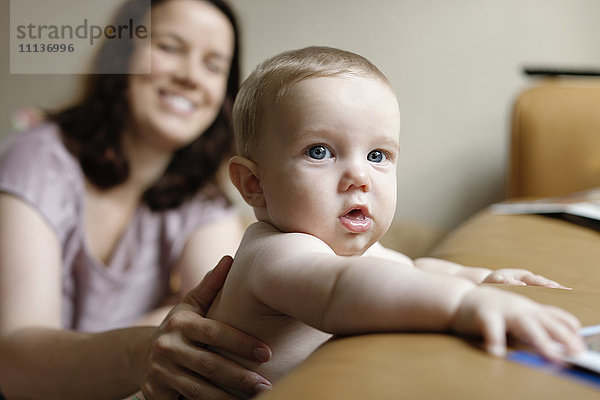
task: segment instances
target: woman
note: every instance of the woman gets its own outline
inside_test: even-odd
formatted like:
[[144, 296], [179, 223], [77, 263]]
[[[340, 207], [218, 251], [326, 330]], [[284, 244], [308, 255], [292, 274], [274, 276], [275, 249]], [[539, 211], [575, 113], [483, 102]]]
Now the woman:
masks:
[[[238, 219], [216, 183], [215, 174], [223, 159], [232, 151], [229, 115], [239, 81], [237, 27], [232, 13], [221, 0], [152, 0], [151, 41], [106, 41], [97, 58], [82, 100], [74, 106], [49, 116], [47, 122], [16, 136], [0, 161], [0, 388], [8, 398], [115, 399], [124, 397], [140, 388], [148, 399], [221, 398], [226, 394], [207, 380], [252, 394], [271, 385], [264, 378], [204, 349], [202, 343], [231, 350], [247, 358], [267, 361], [271, 351], [263, 344], [227, 326], [201, 317], [228, 271], [228, 258], [172, 312], [170, 276], [180, 276], [179, 293], [187, 293], [223, 255], [234, 251], [242, 234]], [[129, 0], [118, 13], [115, 23], [133, 17], [149, 20], [149, 12], [142, 0]], [[131, 73], [120, 75], [101, 74], [121, 69]]]

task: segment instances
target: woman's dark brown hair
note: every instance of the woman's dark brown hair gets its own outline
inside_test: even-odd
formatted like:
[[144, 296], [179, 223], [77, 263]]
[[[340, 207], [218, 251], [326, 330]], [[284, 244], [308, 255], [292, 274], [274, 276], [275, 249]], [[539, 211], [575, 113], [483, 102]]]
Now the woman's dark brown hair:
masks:
[[[129, 164], [121, 148], [121, 136], [130, 113], [127, 97], [128, 74], [113, 74], [114, 71], [128, 71], [131, 56], [134, 49], [132, 40], [105, 40], [94, 61], [92, 73], [85, 80], [82, 100], [68, 108], [48, 115], [48, 119], [59, 125], [68, 148], [78, 159], [87, 179], [100, 188], [107, 189], [124, 182], [129, 175]], [[239, 85], [239, 41], [238, 26], [233, 12], [223, 0], [197, 0], [207, 2], [218, 8], [229, 20], [233, 28], [235, 37], [233, 58], [229, 74], [224, 104], [212, 125], [194, 141], [176, 152], [162, 177], [144, 193], [143, 200], [153, 210], [161, 210], [176, 207], [210, 182], [214, 182], [216, 173], [223, 160], [233, 152], [233, 136], [231, 124], [231, 110]], [[144, 21], [148, 14], [148, 0], [128, 0], [117, 12], [112, 25], [126, 25], [131, 17], [135, 21]], [[170, 0], [151, 0], [151, 7]]]

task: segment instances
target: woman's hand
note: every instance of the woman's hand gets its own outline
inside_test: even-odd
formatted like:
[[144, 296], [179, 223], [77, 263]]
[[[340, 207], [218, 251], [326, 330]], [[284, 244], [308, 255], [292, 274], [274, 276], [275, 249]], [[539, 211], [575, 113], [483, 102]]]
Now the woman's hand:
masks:
[[220, 385], [251, 396], [271, 387], [271, 383], [261, 376], [230, 360], [206, 349], [207, 345], [219, 348], [253, 361], [265, 362], [270, 359], [271, 351], [265, 344], [250, 336], [223, 323], [204, 318], [208, 309], [224, 282], [233, 261], [231, 257], [225, 256], [218, 264], [202, 281], [199, 285], [188, 293], [183, 301], [172, 309], [158, 329], [149, 350], [147, 361], [143, 371], [140, 387], [147, 400], [179, 399], [180, 395], [187, 399], [229, 399], [234, 397], [208, 381], [210, 380]]

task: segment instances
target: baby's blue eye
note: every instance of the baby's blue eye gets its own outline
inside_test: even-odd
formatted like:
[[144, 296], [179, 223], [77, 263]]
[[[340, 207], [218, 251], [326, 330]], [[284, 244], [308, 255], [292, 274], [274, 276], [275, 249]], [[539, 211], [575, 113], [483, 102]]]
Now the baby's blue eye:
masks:
[[326, 146], [322, 145], [316, 145], [311, 147], [310, 147], [307, 152], [308, 156], [314, 159], [319, 160], [332, 157], [331, 152]]
[[371, 162], [377, 163], [381, 163], [386, 157], [383, 152], [378, 150], [375, 150], [370, 152], [367, 156], [367, 160]]

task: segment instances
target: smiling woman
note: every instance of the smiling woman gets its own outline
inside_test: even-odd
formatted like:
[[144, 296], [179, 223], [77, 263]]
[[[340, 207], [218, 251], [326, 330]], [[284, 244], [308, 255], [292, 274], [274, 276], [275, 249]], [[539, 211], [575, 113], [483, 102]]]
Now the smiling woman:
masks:
[[158, 150], [166, 149], [168, 152], [186, 145], [197, 138], [199, 132], [205, 131], [215, 119], [220, 110], [226, 93], [227, 79], [233, 54], [234, 31], [226, 16], [211, 4], [190, 0], [181, 0], [157, 5], [152, 20], [152, 40], [136, 48], [132, 57], [132, 71], [143, 69], [145, 60], [149, 58], [151, 62], [151, 74], [135, 74], [130, 76], [128, 93], [136, 133], [145, 135], [144, 141], [155, 145]]
[[[208, 381], [251, 395], [271, 385], [263, 377], [211, 352], [203, 344], [226, 350], [243, 358], [263, 362], [271, 357], [267, 345], [222, 323], [205, 319], [204, 314], [222, 283], [230, 265], [227, 260], [201, 284], [194, 288], [223, 255], [235, 251], [242, 233], [239, 218], [216, 182], [216, 171], [232, 151], [231, 107], [239, 85], [239, 41], [235, 17], [223, 0], [128, 0], [117, 13], [112, 26], [120, 26], [130, 18], [151, 22], [152, 40], [105, 40], [86, 79], [82, 98], [69, 108], [48, 114], [46, 121], [27, 131], [11, 137], [4, 153], [0, 155], [0, 387], [8, 397], [40, 399], [122, 398], [140, 389], [148, 399], [218, 397], [223, 392]], [[180, 290], [174, 291], [170, 277], [180, 276]], [[130, 74], [103, 74], [122, 66]]]

